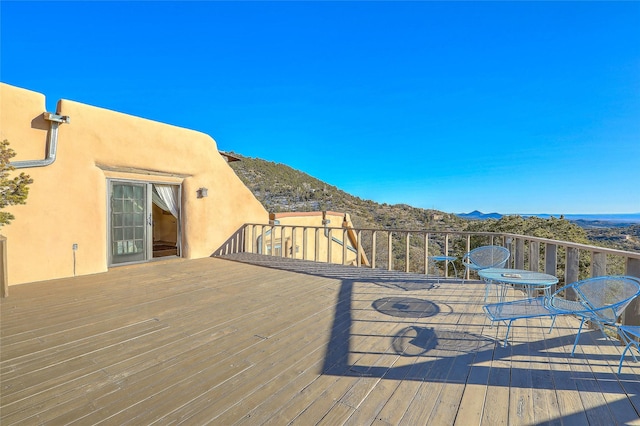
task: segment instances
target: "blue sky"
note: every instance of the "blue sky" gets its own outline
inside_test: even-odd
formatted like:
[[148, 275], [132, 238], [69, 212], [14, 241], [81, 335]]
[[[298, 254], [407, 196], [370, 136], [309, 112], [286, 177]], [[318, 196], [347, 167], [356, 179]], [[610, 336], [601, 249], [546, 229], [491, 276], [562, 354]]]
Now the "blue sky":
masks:
[[204, 132], [216, 139], [219, 149], [289, 165], [359, 197], [392, 204], [403, 203], [457, 213], [475, 210], [505, 213], [640, 213], [640, 2], [42, 2], [1, 2], [0, 81], [46, 94], [48, 111], [53, 111], [58, 99], [68, 99]]

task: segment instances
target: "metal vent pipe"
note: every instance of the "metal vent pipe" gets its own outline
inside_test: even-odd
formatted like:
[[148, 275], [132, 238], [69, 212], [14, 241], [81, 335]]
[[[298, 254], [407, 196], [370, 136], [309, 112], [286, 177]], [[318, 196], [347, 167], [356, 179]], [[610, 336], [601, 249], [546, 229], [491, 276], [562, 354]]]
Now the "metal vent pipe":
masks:
[[46, 112], [44, 114], [44, 119], [50, 121], [50, 127], [47, 139], [46, 158], [39, 160], [30, 160], [11, 162], [10, 165], [17, 169], [26, 168], [42, 167], [50, 165], [56, 160], [56, 156], [58, 136], [58, 128], [61, 123], [69, 123], [70, 119], [69, 116], [64, 116]]

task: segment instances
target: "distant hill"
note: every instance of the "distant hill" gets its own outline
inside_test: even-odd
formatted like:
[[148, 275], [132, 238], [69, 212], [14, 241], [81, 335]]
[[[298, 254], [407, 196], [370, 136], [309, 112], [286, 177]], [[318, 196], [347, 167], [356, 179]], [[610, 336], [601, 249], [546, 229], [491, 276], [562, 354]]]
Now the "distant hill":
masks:
[[[634, 214], [586, 214], [582, 215], [574, 214], [565, 215], [557, 214], [522, 214], [521, 217], [536, 217], [545, 219], [556, 218], [562, 218], [574, 223], [584, 228], [625, 227], [640, 223], [640, 213]], [[457, 216], [469, 220], [476, 220], [499, 219], [506, 215], [498, 213], [490, 213], [486, 214], [476, 210], [469, 213], [461, 213]]]
[[[566, 219], [578, 223], [594, 225], [594, 221], [601, 226], [627, 226], [630, 224], [640, 223], [640, 213], [632, 213], [630, 214], [572, 214], [562, 215]], [[543, 218], [556, 217], [560, 217], [561, 215], [535, 214], [537, 215], [522, 215], [525, 216], [535, 216]]]

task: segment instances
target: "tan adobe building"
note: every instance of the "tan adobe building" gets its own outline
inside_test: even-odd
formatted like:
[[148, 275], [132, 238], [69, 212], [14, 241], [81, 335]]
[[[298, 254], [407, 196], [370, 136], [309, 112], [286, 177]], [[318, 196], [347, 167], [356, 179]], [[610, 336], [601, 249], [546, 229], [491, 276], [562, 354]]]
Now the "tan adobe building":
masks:
[[34, 179], [26, 204], [8, 208], [17, 219], [0, 230], [7, 239], [7, 268], [9, 284], [13, 284], [102, 272], [112, 265], [150, 260], [157, 256], [171, 254], [187, 258], [208, 257], [246, 222], [267, 223], [268, 213], [236, 175], [218, 151], [215, 141], [206, 134], [67, 100], [59, 100], [55, 114], [45, 113], [45, 95], [0, 83], [0, 140], [7, 139], [17, 155], [10, 161]]
[[[45, 95], [0, 83], [0, 140], [8, 140], [16, 155], [10, 163], [33, 178], [26, 205], [11, 206], [7, 209], [17, 217], [10, 225], [0, 228], [0, 233], [6, 237], [3, 289], [9, 285], [104, 272], [111, 266], [150, 261], [158, 257], [174, 256], [192, 259], [224, 253], [229, 244], [250, 245], [265, 254], [301, 258], [303, 251], [310, 260], [327, 261], [330, 251], [333, 261], [344, 258], [345, 263], [355, 264], [354, 231], [347, 232], [345, 255], [343, 232], [333, 231], [328, 239], [328, 232], [316, 232], [306, 240], [304, 251], [300, 246], [303, 242], [286, 229], [265, 227], [250, 235], [243, 231], [244, 224], [265, 224], [278, 222], [289, 225], [341, 228], [351, 226], [348, 216], [342, 213], [324, 212], [270, 215], [227, 164], [238, 159], [218, 150], [215, 141], [206, 134], [67, 100], [59, 100], [55, 113], [45, 112]], [[285, 234], [285, 253], [281, 238]]]

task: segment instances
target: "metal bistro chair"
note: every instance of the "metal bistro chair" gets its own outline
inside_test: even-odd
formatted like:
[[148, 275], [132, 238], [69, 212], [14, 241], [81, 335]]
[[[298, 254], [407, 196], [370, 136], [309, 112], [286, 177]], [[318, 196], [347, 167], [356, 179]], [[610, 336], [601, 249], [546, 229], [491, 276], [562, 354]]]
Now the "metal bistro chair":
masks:
[[571, 354], [573, 357], [584, 323], [588, 320], [599, 327], [605, 336], [604, 325], [616, 326], [617, 319], [632, 300], [640, 294], [640, 280], [634, 277], [622, 276], [602, 276], [579, 281], [562, 287], [549, 297], [540, 297], [508, 302], [484, 305], [483, 309], [491, 321], [503, 321], [508, 325], [503, 346], [507, 345], [509, 332], [512, 322], [518, 319], [548, 316], [552, 318], [551, 331], [554, 325], [556, 316], [571, 314], [581, 317], [581, 321]]
[[466, 269], [463, 277], [463, 281], [470, 271], [477, 271], [490, 268], [503, 268], [510, 257], [510, 251], [504, 247], [492, 245], [475, 248], [462, 256], [462, 263]]

